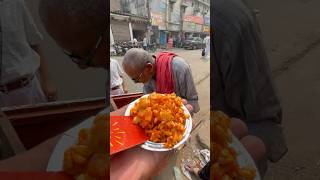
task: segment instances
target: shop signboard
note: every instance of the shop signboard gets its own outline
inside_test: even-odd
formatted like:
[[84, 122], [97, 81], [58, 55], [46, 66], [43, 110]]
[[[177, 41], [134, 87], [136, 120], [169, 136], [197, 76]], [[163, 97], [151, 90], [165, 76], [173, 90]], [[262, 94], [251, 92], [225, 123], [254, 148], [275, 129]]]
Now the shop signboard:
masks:
[[205, 17], [204, 15], [204, 24], [209, 26], [210, 24], [210, 16], [206, 15]]
[[190, 32], [194, 32], [196, 28], [196, 24], [192, 22], [184, 22], [183, 25], [183, 31]]
[[189, 22], [191, 22], [202, 25], [204, 24], [204, 21], [202, 17], [196, 16], [195, 16], [188, 15], [184, 16], [184, 21]]
[[158, 26], [159, 30], [165, 30], [166, 27], [165, 22], [165, 14], [152, 12], [150, 13], [151, 15], [151, 24], [154, 26]]
[[208, 33], [210, 33], [210, 26], [203, 26], [203, 32]]

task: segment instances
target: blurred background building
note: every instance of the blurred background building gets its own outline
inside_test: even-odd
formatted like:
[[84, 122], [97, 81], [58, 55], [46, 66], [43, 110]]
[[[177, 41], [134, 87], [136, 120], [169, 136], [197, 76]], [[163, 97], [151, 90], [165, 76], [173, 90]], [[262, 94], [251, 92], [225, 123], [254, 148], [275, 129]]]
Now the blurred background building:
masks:
[[160, 47], [167, 47], [168, 40], [172, 38], [174, 46], [179, 47], [184, 40], [189, 37], [199, 37], [203, 38], [210, 33], [210, 0], [110, 0], [110, 10], [111, 14], [110, 19], [111, 25], [110, 27], [111, 31], [110, 35], [111, 40], [116, 42], [121, 41], [132, 41], [135, 37], [139, 42], [145, 37], [147, 37], [148, 41], [160, 45]]

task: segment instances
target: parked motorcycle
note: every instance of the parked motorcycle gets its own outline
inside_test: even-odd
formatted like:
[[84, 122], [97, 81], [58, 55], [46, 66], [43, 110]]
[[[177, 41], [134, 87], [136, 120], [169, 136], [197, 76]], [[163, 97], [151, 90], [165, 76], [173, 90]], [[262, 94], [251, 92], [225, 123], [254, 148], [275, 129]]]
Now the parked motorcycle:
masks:
[[115, 43], [113, 46], [113, 47], [115, 51], [117, 56], [121, 56], [125, 54], [125, 52], [124, 52], [122, 47], [121, 47], [120, 43]]

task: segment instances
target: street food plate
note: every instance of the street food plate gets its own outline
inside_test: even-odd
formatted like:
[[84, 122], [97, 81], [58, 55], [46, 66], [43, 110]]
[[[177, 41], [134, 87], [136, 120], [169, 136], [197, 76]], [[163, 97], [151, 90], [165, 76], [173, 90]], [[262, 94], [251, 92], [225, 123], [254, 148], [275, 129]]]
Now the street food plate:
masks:
[[[175, 149], [177, 149], [183, 145], [188, 139], [190, 135], [192, 128], [192, 119], [190, 114], [187, 108], [183, 105], [182, 106], [184, 113], [185, 113], [189, 115], [189, 117], [185, 122], [185, 131], [181, 140], [181, 141], [176, 144], [175, 144], [173, 148], [165, 148], [164, 143], [156, 143], [149, 141], [147, 141], [143, 144], [140, 146], [144, 149], [152, 151], [169, 151]], [[130, 111], [139, 100], [144, 97], [148, 97], [150, 95], [148, 94], [147, 94], [137, 99], [129, 104], [126, 110], [125, 115], [126, 116], [130, 116]]]
[[50, 158], [47, 167], [47, 171], [62, 171], [63, 169], [63, 164], [64, 154], [65, 150], [69, 148], [71, 146], [77, 143], [78, 139], [78, 133], [81, 129], [86, 128], [90, 128], [92, 125], [95, 118], [94, 116], [92, 117], [91, 117], [86, 120], [73, 128], [65, 132], [56, 145]]
[[247, 151], [244, 147], [236, 137], [232, 135], [232, 143], [229, 145], [236, 151], [238, 155], [237, 160], [241, 168], [242, 167], [250, 167], [254, 168], [256, 172], [256, 176], [254, 180], [261, 180], [261, 178], [259, 174], [259, 172], [253, 160]]
[[[84, 128], [88, 129], [91, 128], [95, 118], [95, 116], [92, 116], [85, 120], [81, 123], [74, 127], [64, 133], [56, 145], [52, 153], [47, 166], [47, 171], [62, 171], [63, 169], [64, 152], [70, 147], [75, 144], [77, 144], [79, 131]], [[100, 112], [98, 113], [100, 114], [107, 114], [111, 111], [109, 110], [111, 109], [107, 108]]]
[[61, 171], [63, 170], [63, 166], [64, 152], [71, 146], [77, 143], [78, 139], [78, 133], [81, 129], [86, 128], [90, 128], [92, 125], [95, 118], [94, 116], [92, 117], [91, 117], [86, 120], [73, 128], [65, 132], [56, 145], [50, 158], [47, 167], [47, 171]]

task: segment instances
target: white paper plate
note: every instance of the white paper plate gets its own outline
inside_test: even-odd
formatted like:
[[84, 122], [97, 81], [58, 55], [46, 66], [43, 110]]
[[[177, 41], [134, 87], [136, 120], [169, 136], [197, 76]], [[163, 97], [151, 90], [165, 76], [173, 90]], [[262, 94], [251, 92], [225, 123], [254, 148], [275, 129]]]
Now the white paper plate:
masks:
[[[85, 128], [89, 129], [92, 125], [95, 118], [95, 116], [92, 116], [84, 121], [78, 125], [65, 132], [61, 138], [56, 145], [50, 158], [47, 167], [47, 171], [60, 171], [63, 169], [63, 165], [64, 153], [66, 149], [77, 143], [78, 138], [78, 134], [81, 129]], [[100, 114], [108, 114], [110, 111], [109, 107], [105, 107], [107, 108], [98, 113]]]
[[234, 148], [238, 155], [237, 160], [241, 168], [242, 167], [254, 167], [256, 171], [256, 176], [254, 180], [261, 180], [261, 178], [259, 174], [259, 172], [253, 160], [247, 151], [244, 147], [236, 137], [232, 136], [232, 143], [229, 145], [233, 148]]
[[86, 120], [73, 128], [65, 132], [61, 138], [58, 142], [54, 149], [52, 154], [49, 160], [49, 162], [47, 166], [47, 171], [60, 171], [63, 169], [63, 165], [64, 153], [66, 149], [77, 143], [78, 138], [78, 133], [80, 129], [85, 128], [90, 128], [92, 125], [95, 117], [91, 117]]
[[[185, 143], [190, 135], [192, 128], [192, 119], [190, 114], [186, 107], [183, 105], [182, 107], [185, 113], [189, 115], [189, 118], [186, 120], [185, 125], [185, 131], [181, 141], [177, 143], [174, 147], [169, 149], [164, 147], [164, 143], [156, 143], [149, 141], [148, 141], [141, 145], [142, 148], [147, 150], [154, 151], [167, 151], [178, 148]], [[135, 103], [139, 101], [140, 99], [140, 98], [130, 103], [127, 108], [125, 114], [125, 116], [130, 116], [130, 110], [134, 107]], [[142, 96], [141, 98], [149, 96], [149, 94]]]

